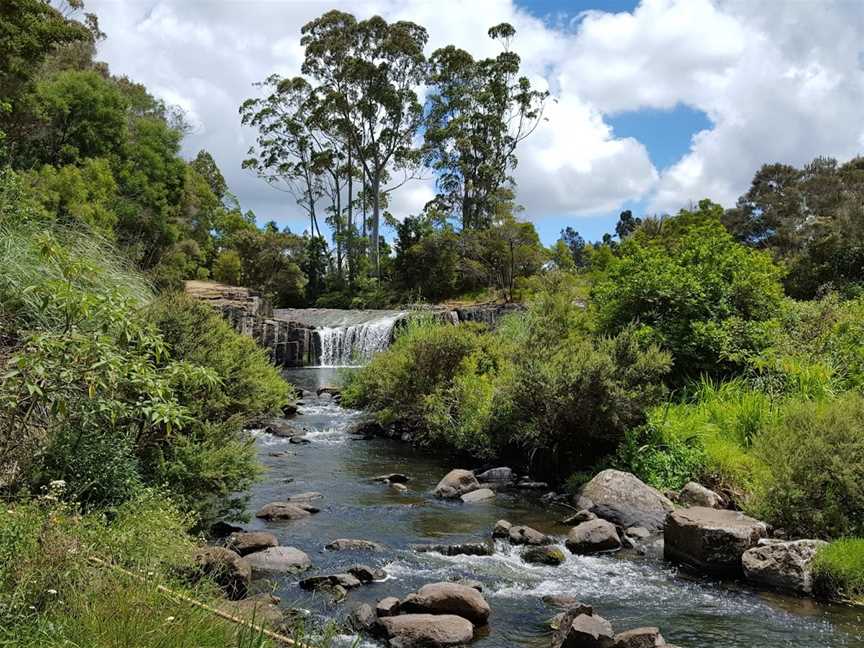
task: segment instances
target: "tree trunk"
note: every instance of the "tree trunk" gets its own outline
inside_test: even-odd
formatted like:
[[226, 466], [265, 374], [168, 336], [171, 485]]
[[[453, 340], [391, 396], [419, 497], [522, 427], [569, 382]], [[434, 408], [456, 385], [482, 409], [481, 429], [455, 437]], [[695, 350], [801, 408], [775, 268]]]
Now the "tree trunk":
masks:
[[346, 245], [347, 249], [347, 267], [349, 284], [353, 285], [354, 279], [353, 248], [354, 227], [353, 226], [353, 168], [351, 152], [351, 148], [349, 144], [347, 155], [348, 181], [347, 198], [348, 202], [347, 209], [347, 228], [348, 228]]
[[373, 219], [372, 224], [372, 236], [373, 240], [372, 247], [376, 277], [380, 280], [379, 232], [380, 216], [380, 179], [377, 169], [375, 175], [372, 180]]

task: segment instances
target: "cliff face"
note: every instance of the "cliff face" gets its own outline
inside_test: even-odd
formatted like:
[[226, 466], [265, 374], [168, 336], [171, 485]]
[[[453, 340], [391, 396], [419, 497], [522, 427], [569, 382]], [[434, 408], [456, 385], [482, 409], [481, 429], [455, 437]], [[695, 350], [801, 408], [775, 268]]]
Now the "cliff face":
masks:
[[220, 312], [235, 330], [254, 339], [267, 350], [274, 364], [282, 366], [301, 366], [315, 363], [317, 356], [313, 329], [302, 323], [274, 318], [272, 306], [256, 292], [246, 288], [205, 281], [186, 281], [185, 286], [186, 293], [209, 304]]

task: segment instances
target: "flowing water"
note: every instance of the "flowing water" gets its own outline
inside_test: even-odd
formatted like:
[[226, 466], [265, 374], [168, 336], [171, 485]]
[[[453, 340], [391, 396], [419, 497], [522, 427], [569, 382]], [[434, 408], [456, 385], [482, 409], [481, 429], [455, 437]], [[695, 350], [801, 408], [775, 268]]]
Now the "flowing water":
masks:
[[[556, 612], [541, 601], [546, 594], [570, 594], [591, 605], [619, 631], [645, 625], [659, 626], [668, 642], [687, 648], [848, 648], [864, 646], [864, 612], [761, 592], [736, 583], [721, 583], [688, 577], [660, 560], [613, 555], [586, 557], [568, 555], [562, 567], [531, 566], [520, 560], [517, 549], [499, 542], [495, 555], [487, 557], [446, 557], [436, 554], [416, 554], [409, 550], [410, 543], [475, 541], [488, 538], [495, 521], [501, 518], [535, 527], [563, 541], [568, 529], [556, 523], [565, 511], [543, 508], [535, 497], [518, 494], [500, 494], [490, 502], [469, 505], [437, 500], [429, 492], [454, 465], [447, 457], [387, 439], [355, 440], [345, 431], [360, 414], [342, 408], [326, 398], [308, 398], [294, 422], [309, 428], [309, 445], [290, 445], [287, 439], [256, 433], [256, 442], [268, 471], [264, 480], [253, 489], [250, 510], [300, 492], [317, 491], [325, 496], [315, 503], [322, 511], [306, 519], [282, 522], [253, 519], [249, 527], [274, 532], [283, 545], [296, 546], [311, 555], [314, 573], [337, 573], [356, 563], [384, 566], [389, 579], [354, 589], [343, 603], [332, 604], [325, 595], [305, 593], [296, 585], [301, 575], [278, 580], [275, 591], [287, 606], [303, 607], [324, 618], [343, 618], [357, 602], [373, 602], [387, 595], [401, 597], [427, 583], [464, 577], [480, 580], [492, 609], [488, 631], [472, 645], [482, 648], [549, 647], [548, 619]], [[285, 374], [295, 384], [309, 390], [338, 381], [337, 369], [297, 369]], [[384, 553], [324, 552], [324, 546], [335, 538], [359, 538], [381, 542], [388, 547]], [[409, 492], [399, 493], [369, 479], [377, 474], [399, 472], [410, 475]]]

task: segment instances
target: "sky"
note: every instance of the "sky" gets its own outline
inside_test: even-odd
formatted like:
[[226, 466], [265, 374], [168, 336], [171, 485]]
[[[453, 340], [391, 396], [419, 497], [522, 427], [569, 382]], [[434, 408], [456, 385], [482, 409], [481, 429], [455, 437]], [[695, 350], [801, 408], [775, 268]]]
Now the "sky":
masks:
[[[293, 199], [240, 168], [256, 132], [239, 124], [238, 106], [260, 92], [252, 85], [275, 72], [288, 77], [299, 73], [303, 53], [299, 43], [301, 25], [334, 7], [364, 18], [378, 14], [389, 20], [411, 20], [428, 28], [428, 51], [453, 43], [478, 57], [495, 56], [499, 46], [485, 35], [490, 26], [507, 21], [518, 30], [512, 47], [522, 57], [523, 72], [536, 86], [551, 91], [543, 125], [518, 148], [517, 200], [548, 245], [569, 225], [593, 241], [612, 229], [621, 210], [630, 209], [637, 215], [674, 212], [707, 197], [728, 207], [747, 189], [754, 173], [763, 163], [778, 162], [801, 165], [821, 154], [845, 160], [864, 152], [864, 0], [457, 0], [206, 0], [86, 0], [86, 10], [95, 12], [107, 37], [98, 51], [113, 71], [145, 84], [154, 95], [184, 110], [193, 129], [184, 142], [183, 154], [190, 159], [202, 148], [212, 153], [244, 209], [255, 211], [259, 224], [271, 220], [301, 233], [308, 224]], [[391, 212], [398, 218], [418, 213], [435, 192], [429, 177], [408, 184], [391, 197]]]

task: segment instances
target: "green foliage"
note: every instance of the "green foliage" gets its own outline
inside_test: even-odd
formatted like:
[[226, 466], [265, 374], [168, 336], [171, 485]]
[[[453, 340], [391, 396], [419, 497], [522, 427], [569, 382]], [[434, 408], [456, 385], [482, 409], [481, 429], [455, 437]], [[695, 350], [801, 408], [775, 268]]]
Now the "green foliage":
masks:
[[773, 524], [808, 537], [841, 537], [847, 535], [861, 535], [864, 530], [864, 396], [851, 392], [832, 402], [795, 402], [788, 405], [781, 420], [768, 427], [756, 439], [753, 452], [767, 467], [764, 481], [758, 485], [752, 508]]
[[864, 600], [864, 538], [843, 538], [834, 541], [819, 550], [812, 563], [814, 578], [814, 588], [817, 594], [833, 599], [844, 600], [861, 604]]
[[769, 344], [776, 327], [775, 319], [782, 300], [779, 270], [766, 254], [748, 249], [734, 241], [719, 222], [720, 207], [703, 200], [697, 212], [682, 212], [676, 217], [660, 221], [645, 221], [639, 230], [621, 244], [619, 252], [593, 290], [598, 322], [602, 330], [612, 333], [635, 322], [639, 334], [670, 350], [674, 356], [676, 378], [697, 377], [703, 373], [716, 376], [738, 370]]

